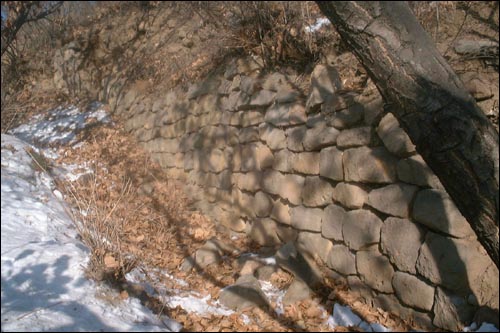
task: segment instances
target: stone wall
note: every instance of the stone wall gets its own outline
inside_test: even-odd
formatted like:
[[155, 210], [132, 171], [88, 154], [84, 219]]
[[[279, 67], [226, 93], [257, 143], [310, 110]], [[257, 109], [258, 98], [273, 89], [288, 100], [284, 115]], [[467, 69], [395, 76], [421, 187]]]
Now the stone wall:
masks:
[[457, 330], [462, 322], [469, 322], [475, 314], [488, 313], [492, 309], [498, 311], [498, 271], [476, 239], [474, 233], [448, 196], [437, 178], [427, 166], [393, 115], [384, 112], [382, 101], [373, 86], [361, 93], [345, 92], [335, 68], [319, 64], [312, 73], [309, 94], [305, 97], [297, 85], [297, 77], [279, 73], [261, 74], [259, 61], [250, 58], [236, 60], [227, 66], [224, 73], [190, 86], [188, 91], [157, 92], [156, 98], [142, 93], [140, 87], [133, 85], [120, 94], [111, 92], [113, 107], [124, 120], [126, 130], [132, 132], [171, 177], [183, 181], [200, 209], [217, 223], [249, 236], [262, 246], [278, 246], [290, 242], [304, 255], [315, 259], [348, 284], [351, 290], [373, 304], [424, 324], [432, 324], [443, 329]]

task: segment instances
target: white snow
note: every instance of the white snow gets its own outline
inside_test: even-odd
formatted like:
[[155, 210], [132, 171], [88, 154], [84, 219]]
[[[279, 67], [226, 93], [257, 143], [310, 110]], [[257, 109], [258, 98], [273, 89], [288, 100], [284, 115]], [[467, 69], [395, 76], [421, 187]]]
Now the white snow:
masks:
[[85, 279], [83, 269], [88, 257], [88, 250], [77, 238], [77, 234], [61, 201], [52, 193], [50, 175], [32, 169], [31, 159], [25, 150], [30, 145], [12, 136], [1, 134], [1, 141], [1, 282], [1, 323], [2, 331], [162, 331], [181, 328], [167, 318], [158, 318], [148, 309], [142, 306], [138, 300], [129, 298], [123, 301], [116, 297], [114, 302], [98, 296], [105, 294], [112, 295], [113, 291], [98, 286], [89, 280]]
[[318, 18], [315, 23], [315, 24], [307, 26], [304, 28], [306, 32], [310, 32], [308, 33], [314, 32], [320, 29], [322, 26], [331, 24], [331, 22], [326, 18]]
[[81, 112], [78, 107], [72, 106], [66, 109], [60, 107], [49, 112], [49, 117], [45, 120], [38, 117], [28, 124], [22, 125], [10, 131], [10, 133], [27, 142], [45, 145], [54, 144], [76, 144], [76, 131], [84, 128], [87, 124], [88, 119], [95, 118], [98, 122], [107, 123], [111, 121], [106, 113], [102, 108], [102, 104], [95, 102], [90, 104], [88, 112]]
[[363, 321], [360, 317], [353, 313], [349, 306], [343, 306], [335, 303], [333, 311], [333, 316], [328, 319], [328, 322], [333, 329], [337, 326], [357, 326]]
[[275, 311], [277, 315], [283, 315], [284, 313], [283, 299], [286, 293], [286, 290], [281, 290], [278, 288], [272, 285], [269, 281], [259, 280], [260, 285], [262, 290], [266, 296], [271, 302], [275, 302], [276, 306]]

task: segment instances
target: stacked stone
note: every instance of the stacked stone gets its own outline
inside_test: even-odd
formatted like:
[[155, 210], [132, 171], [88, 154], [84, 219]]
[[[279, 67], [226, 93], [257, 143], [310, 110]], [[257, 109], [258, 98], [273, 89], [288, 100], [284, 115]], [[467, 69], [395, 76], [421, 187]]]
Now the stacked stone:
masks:
[[457, 330], [463, 321], [471, 320], [479, 305], [498, 310], [498, 271], [477, 241], [473, 232], [444, 190], [437, 178], [427, 166], [394, 116], [384, 111], [380, 95], [339, 93], [341, 85], [336, 69], [320, 64], [312, 72], [310, 92], [306, 99], [294, 85], [294, 77], [276, 73], [260, 76], [258, 62], [240, 59], [228, 67], [224, 74], [191, 86], [187, 92], [174, 91], [154, 100], [146, 99], [131, 88], [120, 102], [127, 117], [126, 129], [134, 133], [155, 160], [173, 177], [186, 183], [192, 196], [200, 200], [197, 206], [216, 221], [236, 232], [245, 232], [262, 246], [275, 246], [292, 241], [303, 254], [320, 261], [340, 278], [345, 279], [351, 289], [375, 305], [407, 317], [412, 317], [423, 325]]

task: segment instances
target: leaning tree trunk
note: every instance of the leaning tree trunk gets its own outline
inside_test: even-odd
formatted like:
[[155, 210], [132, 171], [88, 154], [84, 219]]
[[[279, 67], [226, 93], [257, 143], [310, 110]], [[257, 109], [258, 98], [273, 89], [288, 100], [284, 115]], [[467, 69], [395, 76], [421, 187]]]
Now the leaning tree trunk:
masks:
[[438, 177], [458, 208], [467, 220], [497, 267], [499, 263], [498, 206], [499, 176], [499, 153], [498, 134], [491, 123], [477, 105], [454, 72], [437, 50], [432, 40], [419, 23], [405, 2], [318, 2], [319, 9], [327, 16], [365, 68], [384, 99], [387, 109], [396, 117], [415, 145], [417, 150]]

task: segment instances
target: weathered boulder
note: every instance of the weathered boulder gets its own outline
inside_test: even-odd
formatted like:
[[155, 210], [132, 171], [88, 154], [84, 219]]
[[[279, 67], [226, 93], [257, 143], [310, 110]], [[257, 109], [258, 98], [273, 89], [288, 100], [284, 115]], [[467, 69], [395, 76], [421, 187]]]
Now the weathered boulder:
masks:
[[269, 218], [261, 218], [253, 221], [249, 236], [253, 240], [260, 245], [265, 246], [272, 246], [281, 244], [281, 240], [279, 238], [277, 234], [277, 226], [275, 221]]
[[435, 288], [421, 280], [415, 276], [402, 272], [395, 272], [392, 282], [393, 287], [398, 298], [405, 304], [412, 307], [426, 311], [431, 311], [434, 301], [434, 294]]
[[284, 149], [274, 153], [274, 159], [272, 168], [275, 170], [288, 173], [292, 170], [290, 161], [292, 157], [292, 153], [286, 149]]
[[402, 183], [396, 183], [377, 189], [371, 191], [368, 196], [367, 204], [381, 212], [398, 217], [406, 217], [410, 216], [411, 204], [414, 196], [418, 189], [418, 187]]
[[337, 147], [342, 148], [349, 148], [367, 145], [371, 144], [372, 138], [372, 127], [358, 127], [360, 128], [355, 128], [342, 130], [339, 134], [337, 138]]
[[396, 266], [399, 270], [415, 274], [416, 272], [416, 267], [415, 267], [419, 252], [419, 250], [424, 240], [425, 233], [423, 229], [416, 224], [406, 219], [403, 219], [390, 217], [385, 220], [381, 230], [381, 246], [383, 251]]
[[286, 141], [285, 132], [280, 129], [264, 123], [259, 126], [259, 130], [260, 138], [265, 141], [268, 147], [272, 150], [277, 150], [281, 149], [286, 148]]
[[340, 132], [336, 129], [332, 127], [322, 126], [317, 126], [313, 128], [306, 131], [304, 138], [303, 145], [306, 151], [314, 151], [319, 150], [324, 147], [335, 145], [338, 136]]
[[297, 250], [304, 255], [316, 260], [320, 260], [324, 263], [326, 263], [329, 253], [332, 249], [333, 245], [331, 241], [322, 237], [321, 234], [301, 231], [299, 234], [296, 243]]
[[356, 124], [362, 120], [364, 115], [364, 108], [361, 104], [355, 103], [346, 109], [339, 111], [335, 112], [335, 114], [328, 120], [328, 124], [338, 129], [343, 129], [348, 128]]
[[269, 216], [273, 207], [273, 204], [269, 196], [265, 193], [261, 191], [260, 191], [255, 194], [253, 202], [253, 209], [255, 210], [257, 218], [258, 217], [265, 217]]
[[304, 107], [300, 104], [281, 104], [277, 103], [269, 107], [264, 118], [266, 122], [278, 127], [283, 126], [287, 126], [301, 124], [305, 123], [307, 118]]
[[442, 185], [437, 177], [427, 165], [421, 156], [419, 154], [400, 160], [397, 165], [397, 172], [399, 180], [404, 182], [421, 186], [428, 186], [437, 189], [443, 189]]
[[284, 203], [280, 200], [275, 200], [274, 205], [271, 213], [271, 217], [279, 222], [287, 225], [291, 225], [290, 206], [285, 203]]
[[[420, 250], [419, 256], [416, 264], [417, 272], [432, 282], [453, 291], [462, 296], [468, 296], [473, 291], [476, 296], [485, 294], [482, 290], [486, 289], [493, 283], [498, 283], [498, 271], [488, 271], [488, 267], [493, 264], [478, 241], [448, 238], [432, 232], [428, 232], [425, 238], [425, 241]], [[480, 304], [487, 301], [487, 299], [479, 300]], [[491, 275], [486, 277], [486, 271]]]
[[323, 237], [339, 241], [343, 241], [342, 227], [347, 213], [343, 208], [335, 204], [331, 204], [324, 209], [321, 230]]
[[352, 275], [357, 273], [356, 269], [355, 256], [346, 246], [338, 244], [340, 245], [333, 245], [332, 249], [328, 255], [326, 262], [327, 266], [337, 271], [342, 274], [347, 275]]
[[396, 171], [397, 159], [392, 155], [383, 147], [372, 148], [364, 147], [354, 148], [345, 150], [343, 154], [343, 164], [346, 181], [350, 181], [372, 183], [393, 183], [397, 180]]
[[367, 193], [364, 189], [357, 185], [341, 182], [336, 185], [333, 191], [333, 199], [348, 208], [362, 208], [368, 197]]
[[319, 173], [320, 158], [320, 154], [316, 152], [306, 152], [302, 153], [293, 153], [289, 155], [290, 160], [289, 161], [292, 171], [304, 174], [318, 175]]
[[321, 230], [321, 225], [323, 217], [323, 210], [316, 208], [307, 208], [302, 206], [298, 206], [290, 209], [291, 213], [291, 225], [295, 228], [301, 230], [307, 230], [311, 231], [320, 232]]
[[304, 149], [303, 142], [307, 131], [307, 127], [304, 125], [296, 127], [294, 127], [286, 130], [287, 142], [287, 146], [288, 150], [295, 152], [300, 152], [304, 151]]
[[302, 193], [302, 201], [305, 206], [314, 207], [324, 206], [332, 202], [332, 195], [333, 189], [330, 183], [316, 176], [309, 176], [305, 178], [304, 187]]
[[342, 83], [341, 85], [340, 77], [336, 69], [332, 67], [321, 64], [318, 64], [314, 69], [311, 75], [311, 82], [310, 93], [306, 103], [306, 109], [308, 113], [316, 111], [318, 106], [326, 102], [332, 103], [334, 94], [337, 90], [341, 89]]
[[431, 229], [445, 233], [455, 237], [466, 237], [476, 235], [467, 221], [462, 215], [446, 192], [433, 189], [427, 189], [417, 193], [413, 206], [412, 216], [416, 221], [425, 225]]
[[394, 274], [394, 270], [388, 258], [384, 256], [374, 249], [369, 251], [358, 251], [356, 255], [356, 264], [357, 270], [360, 275], [362, 280], [371, 287], [381, 292], [388, 293], [393, 293], [394, 291], [391, 282]]
[[262, 290], [259, 281], [252, 275], [243, 275], [232, 285], [221, 290], [219, 297], [219, 301], [225, 306], [236, 311], [241, 311], [253, 307], [257, 307], [264, 308], [266, 311], [270, 308], [269, 301]]
[[379, 242], [380, 236], [380, 232], [383, 222], [374, 214], [366, 210], [359, 209], [347, 212], [343, 220], [342, 229], [345, 242], [352, 250], [359, 250]]
[[415, 152], [415, 147], [406, 133], [399, 125], [398, 120], [391, 113], [387, 113], [381, 120], [377, 129], [377, 133], [384, 143], [387, 149], [392, 153], [398, 156], [407, 156]]
[[329, 147], [321, 150], [320, 155], [320, 170], [319, 172], [321, 176], [335, 180], [339, 181], [344, 179], [344, 174], [342, 158], [343, 160], [343, 152], [339, 150], [335, 147]]
[[312, 292], [308, 285], [301, 279], [295, 278], [291, 285], [288, 288], [284, 296], [282, 301], [285, 306], [290, 305], [303, 300], [310, 298], [312, 294]]

